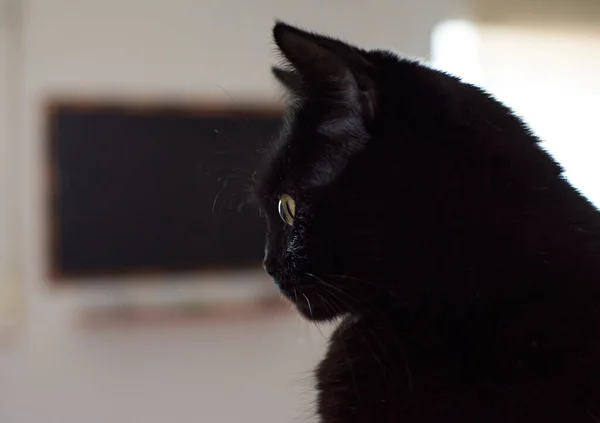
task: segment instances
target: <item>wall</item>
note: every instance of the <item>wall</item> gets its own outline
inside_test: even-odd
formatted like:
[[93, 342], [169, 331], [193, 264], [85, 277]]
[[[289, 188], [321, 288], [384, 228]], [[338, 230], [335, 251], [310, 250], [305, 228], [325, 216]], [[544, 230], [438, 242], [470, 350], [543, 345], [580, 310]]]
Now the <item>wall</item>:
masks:
[[14, 176], [17, 167], [15, 161], [10, 158], [16, 143], [8, 142], [15, 137], [13, 130], [15, 126], [8, 123], [16, 116], [14, 111], [18, 104], [13, 105], [11, 101], [14, 97], [14, 66], [12, 66], [18, 47], [10, 35], [16, 30], [13, 10], [7, 0], [0, 0], [0, 332], [11, 328], [21, 316], [22, 302], [19, 280], [17, 257], [18, 249], [16, 239], [17, 232], [13, 221], [17, 210], [15, 196], [17, 186], [9, 180]]
[[526, 23], [540, 23], [547, 24], [551, 22], [562, 24], [566, 22], [573, 24], [597, 25], [600, 20], [600, 3], [596, 0], [505, 0], [501, 2], [494, 0], [469, 0], [474, 18], [479, 22], [513, 24], [517, 22]]
[[428, 57], [430, 30], [444, 17], [462, 15], [462, 0], [380, 1], [376, 3], [356, 0], [254, 1], [130, 0], [29, 0], [22, 3], [22, 49], [11, 65], [20, 70], [21, 81], [14, 81], [20, 94], [14, 103], [19, 116], [10, 122], [18, 136], [18, 152], [10, 157], [20, 165], [15, 198], [21, 209], [21, 246], [27, 314], [21, 331], [0, 347], [0, 421], [4, 423], [81, 422], [249, 421], [265, 423], [305, 420], [311, 393], [308, 371], [322, 353], [323, 337], [319, 331], [291, 316], [268, 322], [220, 326], [207, 323], [168, 329], [145, 329], [84, 334], [72, 328], [73, 317], [84, 304], [125, 293], [116, 286], [94, 290], [52, 289], [46, 279], [44, 251], [43, 134], [43, 103], [54, 94], [77, 96], [127, 96], [195, 99], [204, 98], [226, 102], [234, 99], [257, 98], [273, 102], [279, 98], [267, 66], [273, 61], [270, 31], [274, 17], [357, 41], [365, 47], [391, 47], [410, 56]]
[[[8, 18], [7, 7], [5, 3], [0, 2], [0, 234], [6, 234], [9, 220], [6, 205], [9, 199], [6, 166], [8, 162], [7, 158], [8, 142], [8, 98], [9, 74], [8, 59], [9, 55], [8, 34], [9, 30], [8, 25]], [[5, 321], [8, 317], [8, 303], [4, 298], [6, 295], [6, 283], [0, 282], [0, 321]], [[5, 269], [8, 244], [6, 237], [0, 237], [0, 269]], [[0, 270], [0, 281], [4, 281], [6, 276], [2, 270]]]

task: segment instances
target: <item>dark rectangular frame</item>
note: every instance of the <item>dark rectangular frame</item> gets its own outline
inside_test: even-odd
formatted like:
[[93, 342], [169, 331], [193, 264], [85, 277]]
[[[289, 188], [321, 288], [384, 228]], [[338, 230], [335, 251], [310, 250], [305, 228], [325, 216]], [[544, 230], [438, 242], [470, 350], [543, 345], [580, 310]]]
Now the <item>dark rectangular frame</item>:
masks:
[[[114, 100], [90, 100], [57, 98], [47, 102], [45, 109], [45, 130], [44, 135], [45, 157], [45, 169], [43, 185], [45, 197], [47, 233], [46, 248], [47, 267], [50, 281], [56, 285], [72, 284], [82, 278], [149, 277], [163, 276], [171, 273], [168, 269], [138, 269], [129, 271], [125, 270], [116, 272], [112, 271], [86, 272], [80, 274], [72, 272], [66, 273], [61, 271], [57, 254], [60, 234], [59, 221], [56, 211], [56, 194], [58, 187], [57, 174], [55, 166], [58, 141], [56, 134], [56, 128], [52, 125], [55, 121], [54, 116], [59, 110], [70, 110], [118, 111], [136, 114], [158, 113], [177, 114], [187, 116], [226, 116], [250, 118], [255, 117], [264, 117], [283, 118], [284, 110], [280, 105], [262, 102], [228, 103], [213, 102], [163, 101], [156, 100], [148, 101]], [[225, 272], [231, 269], [201, 267], [189, 271], [200, 272]], [[255, 267], [260, 268], [260, 262]]]

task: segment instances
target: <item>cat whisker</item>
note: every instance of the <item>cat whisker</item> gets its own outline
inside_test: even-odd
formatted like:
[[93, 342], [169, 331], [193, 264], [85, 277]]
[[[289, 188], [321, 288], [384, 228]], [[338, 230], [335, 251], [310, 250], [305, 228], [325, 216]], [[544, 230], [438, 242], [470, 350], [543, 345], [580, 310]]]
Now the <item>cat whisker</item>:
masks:
[[[252, 179], [253, 169], [241, 168], [237, 167], [237, 168], [229, 166], [223, 166], [219, 167], [215, 167], [211, 169], [207, 169], [204, 173], [205, 176], [214, 177], [220, 179], [236, 176], [243, 177], [247, 177], [249, 181]], [[227, 172], [223, 175], [222, 172]]]
[[[323, 306], [327, 312], [333, 314], [332, 311], [333, 310], [330, 310], [328, 301], [321, 295], [315, 292], [315, 294], [321, 301]], [[318, 323], [316, 323], [315, 326], [323, 338], [325, 339], [326, 337], [323, 333]]]
[[219, 213], [221, 212], [224, 206], [228, 203], [230, 204], [229, 209], [231, 209], [231, 200], [235, 197], [238, 192], [239, 191], [236, 191], [225, 200], [223, 202], [219, 209]]
[[[225, 88], [218, 84], [216, 84], [217, 87], [223, 91], [226, 96], [230, 99], [234, 106], [234, 107], [238, 108], [238, 105], [234, 98]], [[242, 113], [242, 116], [245, 120], [247, 124], [249, 123], [248, 118], [245, 113]]]
[[[313, 274], [309, 273], [305, 273], [321, 282], [330, 295], [340, 302], [352, 313], [353, 308], [348, 301], [354, 302], [358, 303], [359, 300], [354, 298], [351, 294], [342, 288], [329, 283]], [[400, 350], [402, 357], [402, 361], [407, 379], [407, 384], [409, 391], [413, 391], [414, 387], [412, 373], [409, 368], [405, 351], [403, 345], [399, 343], [399, 340], [394, 341]], [[372, 347], [373, 342], [368, 342], [364, 336], [357, 332], [357, 334], [364, 342], [366, 346], [370, 351], [374, 359], [378, 362], [383, 372], [385, 367], [378, 354]], [[389, 326], [388, 319], [380, 311], [374, 308], [368, 310], [368, 314], [378, 316], [378, 321]], [[372, 329], [369, 331], [378, 345], [377, 351], [387, 356], [386, 349], [377, 336], [375, 331]], [[333, 288], [336, 292], [332, 292]], [[320, 298], [324, 299], [321, 295]]]
[[214, 129], [213, 132], [220, 136], [224, 139], [233, 144], [239, 144], [235, 142], [230, 138], [228, 137], [219, 130], [218, 129]]
[[[353, 359], [347, 347], [346, 343], [342, 341], [341, 343], [345, 353], [346, 357], [346, 362], [349, 368], [350, 373], [354, 390], [354, 393], [359, 402], [360, 409], [363, 409], [363, 405], [361, 400], [361, 396], [359, 391], [354, 368], [353, 363]], [[322, 295], [316, 294], [322, 300], [324, 307], [331, 306], [331, 305]]]
[[310, 315], [312, 316], [313, 314], [312, 307], [310, 301], [306, 295], [304, 294], [302, 294], [306, 300], [309, 310]]
[[345, 279], [364, 284], [375, 288], [380, 290], [385, 293], [391, 296], [401, 300], [403, 305], [407, 306], [408, 304], [397, 292], [392, 289], [388, 287], [382, 286], [372, 281], [367, 279], [361, 278], [346, 275], [326, 274], [328, 275], [324, 275], [329, 278], [333, 278], [341, 280], [345, 280]]
[[[311, 277], [320, 282], [320, 283], [327, 291], [334, 298], [345, 306], [348, 312], [355, 314], [357, 310], [351, 303], [360, 304], [357, 300], [351, 297], [350, 294], [341, 289], [341, 288], [331, 284], [311, 273], [306, 273], [307, 276]], [[342, 293], [346, 299], [345, 300], [341, 297]], [[336, 311], [340, 312], [340, 309], [336, 307]], [[337, 295], [333, 290], [338, 291]]]
[[[243, 180], [249, 183], [252, 183], [252, 175], [250, 171], [245, 169], [239, 169], [223, 168], [216, 171], [227, 170], [227, 173], [223, 175], [217, 177], [217, 180], [220, 181], [226, 179], [233, 180], [237, 179], [238, 180]], [[207, 173], [208, 176], [216, 177], [215, 172], [214, 171], [212, 175]]]
[[227, 186], [227, 182], [226, 180], [223, 184], [223, 186], [219, 192], [217, 193], [213, 202], [212, 209], [212, 213], [214, 213], [216, 204], [220, 196]]
[[[227, 150], [223, 150], [217, 151], [212, 153], [198, 164], [198, 169], [204, 169], [208, 163], [214, 162], [216, 158], [223, 157], [228, 158], [231, 156], [238, 156], [242, 155], [251, 158], [253, 157], [253, 151], [246, 149], [229, 149]], [[255, 156], [258, 158], [258, 155]]]
[[305, 273], [306, 275], [311, 277], [315, 279], [325, 286], [330, 287], [328, 288], [334, 289], [345, 294], [349, 294], [348, 293], [338, 286], [336, 286], [315, 275], [311, 273]]
[[[377, 353], [379, 351], [385, 354], [385, 350], [378, 338], [373, 330], [368, 331], [372, 337], [376, 339], [379, 347], [377, 351], [372, 348], [371, 342], [369, 342], [363, 333], [362, 333], [353, 326], [351, 327], [357, 338], [361, 340], [367, 350], [377, 364], [383, 381], [386, 381], [386, 372], [387, 368]], [[340, 295], [330, 291], [329, 289], [335, 286], [327, 284], [325, 286], [331, 296], [344, 304], [349, 308], [348, 303], [343, 300]], [[342, 345], [346, 353], [348, 364], [353, 378], [354, 380], [354, 370], [352, 366], [352, 358], [349, 353], [345, 344], [342, 341]], [[324, 297], [320, 296], [326, 303], [329, 303]], [[348, 294], [342, 290], [338, 290], [339, 292]], [[355, 385], [355, 390], [357, 390], [357, 386]], [[356, 392], [357, 396], [358, 392]]]

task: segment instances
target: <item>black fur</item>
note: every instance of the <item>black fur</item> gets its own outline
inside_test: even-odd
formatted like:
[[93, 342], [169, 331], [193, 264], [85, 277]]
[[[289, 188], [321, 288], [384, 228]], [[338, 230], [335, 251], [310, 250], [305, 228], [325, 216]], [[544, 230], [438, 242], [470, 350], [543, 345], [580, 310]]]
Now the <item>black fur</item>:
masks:
[[[367, 51], [277, 22], [274, 39], [288, 66], [274, 72], [292, 94], [287, 123], [255, 188], [256, 198], [267, 216], [268, 232], [265, 266], [281, 290], [306, 318], [317, 321], [342, 318], [326, 356], [316, 371], [321, 423], [380, 422], [542, 422], [591, 423], [600, 421], [600, 213], [562, 177], [562, 168], [539, 146], [538, 140], [509, 109], [482, 91], [455, 78], [384, 51]], [[277, 214], [277, 201], [284, 192], [296, 200], [296, 218], [293, 226], [286, 225]]]

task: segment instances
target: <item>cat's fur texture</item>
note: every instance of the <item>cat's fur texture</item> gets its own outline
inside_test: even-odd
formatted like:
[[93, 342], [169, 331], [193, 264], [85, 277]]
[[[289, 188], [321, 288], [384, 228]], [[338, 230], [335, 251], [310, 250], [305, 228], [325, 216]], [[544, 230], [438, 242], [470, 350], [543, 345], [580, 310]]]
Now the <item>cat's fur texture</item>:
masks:
[[[287, 122], [255, 187], [255, 195], [268, 220], [265, 266], [283, 293], [308, 320], [342, 319], [316, 372], [319, 416], [321, 423], [437, 422], [594, 423], [600, 420], [600, 213], [562, 177], [562, 169], [539, 145], [538, 140], [509, 109], [478, 88], [387, 51], [368, 51], [278, 22], [274, 28], [274, 39], [287, 65], [274, 71], [291, 96]], [[280, 195], [288, 194], [297, 202], [294, 226], [286, 225], [277, 213]]]

